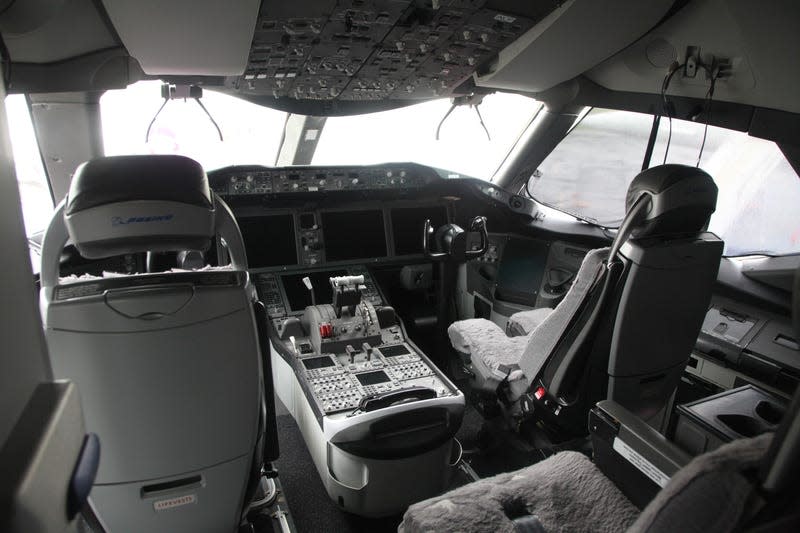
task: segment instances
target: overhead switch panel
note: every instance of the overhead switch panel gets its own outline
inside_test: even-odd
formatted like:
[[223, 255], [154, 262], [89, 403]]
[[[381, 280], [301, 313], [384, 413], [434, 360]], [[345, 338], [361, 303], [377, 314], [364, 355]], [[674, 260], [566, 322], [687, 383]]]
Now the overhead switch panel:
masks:
[[[553, 1], [515, 7], [521, 13], [491, 8], [496, 2], [461, 0], [442, 1], [344, 0], [325, 7], [313, 2], [308, 7], [287, 5], [282, 2], [264, 2], [256, 26], [246, 71], [241, 77], [227, 79], [227, 87], [243, 94], [300, 100], [333, 100], [364, 101], [394, 99], [420, 99], [460, 94], [459, 88], [478, 69], [492, 61], [499, 51], [514, 41], [555, 8], [557, 2]], [[460, 92], [470, 92], [468, 83]]]

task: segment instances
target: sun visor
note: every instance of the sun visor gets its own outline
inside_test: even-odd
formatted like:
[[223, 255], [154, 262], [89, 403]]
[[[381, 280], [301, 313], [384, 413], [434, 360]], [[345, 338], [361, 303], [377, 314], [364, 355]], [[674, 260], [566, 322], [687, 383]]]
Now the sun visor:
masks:
[[183, 75], [236, 76], [242, 74], [246, 67], [260, 4], [260, 0], [103, 0], [103, 4], [113, 25], [131, 56], [137, 60], [145, 73], [149, 75]]
[[475, 84], [484, 87], [531, 92], [540, 92], [578, 76], [634, 42], [655, 26], [673, 4], [673, 0], [619, 0], [615, 2], [599, 2], [595, 0], [569, 0], [559, 7], [500, 52], [497, 60], [487, 72], [475, 75]]

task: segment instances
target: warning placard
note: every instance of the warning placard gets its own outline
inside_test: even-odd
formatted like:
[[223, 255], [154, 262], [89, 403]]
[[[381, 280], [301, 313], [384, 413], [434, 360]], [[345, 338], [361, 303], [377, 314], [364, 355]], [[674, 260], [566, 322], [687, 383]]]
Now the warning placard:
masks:
[[664, 487], [670, 479], [667, 475], [636, 451], [616, 436], [613, 443], [613, 449], [627, 460], [648, 477], [661, 487]]

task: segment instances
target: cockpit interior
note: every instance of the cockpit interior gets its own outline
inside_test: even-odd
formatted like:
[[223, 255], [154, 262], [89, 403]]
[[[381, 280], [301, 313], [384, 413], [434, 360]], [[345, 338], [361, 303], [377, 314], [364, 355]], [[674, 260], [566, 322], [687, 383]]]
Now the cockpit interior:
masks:
[[763, 532], [800, 530], [800, 70], [800, 4], [786, 0], [755, 3], [738, 0], [315, 0], [284, 2], [269, 0], [0, 0], [0, 171], [2, 296], [0, 390], [0, 530], [11, 532], [385, 532]]

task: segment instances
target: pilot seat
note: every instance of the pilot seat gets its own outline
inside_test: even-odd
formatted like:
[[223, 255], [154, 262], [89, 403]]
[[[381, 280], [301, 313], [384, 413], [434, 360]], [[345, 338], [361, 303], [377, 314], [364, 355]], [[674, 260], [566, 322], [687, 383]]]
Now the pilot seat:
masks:
[[708, 173], [693, 167], [671, 164], [648, 168], [631, 181], [626, 198], [626, 215], [611, 246], [590, 251], [585, 257], [570, 290], [554, 310], [535, 310], [512, 316], [507, 333], [490, 320], [472, 319], [455, 322], [447, 329], [453, 347], [459, 352], [472, 379], [473, 389], [505, 406], [505, 412], [517, 418], [531, 415], [577, 435], [586, 433], [584, 417], [594, 403], [607, 397], [620, 403], [657, 428], [664, 422], [665, 406], [670, 400], [696, 340], [709, 302], [724, 243], [714, 235], [704, 231], [716, 206], [717, 188]]
[[[92, 160], [78, 167], [65, 200], [59, 204], [44, 237], [41, 276], [41, 309], [55, 378], [67, 378], [77, 384], [83, 401], [87, 428], [98, 435], [103, 446], [99, 468], [89, 502], [101, 521], [109, 531], [236, 531], [257, 494], [262, 495], [266, 483], [261, 466], [277, 457], [271, 372], [268, 357], [263, 362], [256, 316], [259, 311], [250, 282], [242, 238], [230, 210], [210, 189], [201, 165], [181, 156], [123, 156]], [[226, 246], [231, 265], [191, 270], [96, 277], [59, 278], [59, 259], [68, 240], [86, 259], [101, 259], [122, 254], [208, 249], [216, 235]]]

